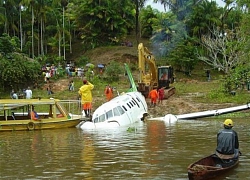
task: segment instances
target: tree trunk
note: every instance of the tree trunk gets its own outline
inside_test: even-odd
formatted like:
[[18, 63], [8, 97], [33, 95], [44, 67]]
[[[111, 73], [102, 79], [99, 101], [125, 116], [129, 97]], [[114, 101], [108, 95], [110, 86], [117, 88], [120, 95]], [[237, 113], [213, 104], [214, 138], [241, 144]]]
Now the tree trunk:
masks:
[[32, 57], [34, 60], [34, 10], [32, 5]]
[[65, 9], [63, 5], [63, 57], [65, 61], [66, 57], [64, 56], [66, 56], [65, 43], [65, 21], [64, 23], [65, 19], [64, 17]]
[[20, 49], [22, 52], [23, 48], [23, 35], [22, 32], [23, 34], [22, 29], [22, 17], [21, 10], [21, 6], [19, 6], [19, 16], [20, 30]]

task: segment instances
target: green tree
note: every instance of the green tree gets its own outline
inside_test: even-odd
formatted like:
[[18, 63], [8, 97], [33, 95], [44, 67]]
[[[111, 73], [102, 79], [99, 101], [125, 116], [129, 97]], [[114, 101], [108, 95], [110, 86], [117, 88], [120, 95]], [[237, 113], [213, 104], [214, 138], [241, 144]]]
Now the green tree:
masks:
[[0, 37], [0, 52], [2, 56], [7, 56], [11, 53], [15, 52], [18, 48], [18, 46], [17, 48], [19, 41], [18, 43], [18, 39], [19, 38], [15, 37], [12, 38], [5, 33], [4, 32], [3, 36]]
[[[93, 48], [102, 45], [107, 44], [107, 42], [111, 42], [111, 40], [115, 39], [119, 39], [127, 35], [128, 31], [127, 27], [129, 22], [130, 27], [132, 23], [131, 18], [127, 17], [132, 13], [134, 8], [132, 3], [129, 1], [121, 1], [117, 0], [113, 1], [105, 0], [101, 1], [97, 0], [86, 0], [81, 2], [76, 11], [78, 14], [76, 15], [77, 19], [76, 19], [84, 45], [88, 48]], [[133, 9], [128, 12], [129, 9]]]
[[187, 33], [185, 28], [185, 24], [177, 20], [175, 15], [171, 12], [166, 12], [168, 13], [162, 13], [158, 14], [159, 23], [155, 24], [153, 27], [153, 35], [150, 39], [153, 47], [153, 51], [155, 55], [161, 58], [166, 56], [175, 49], [178, 44], [187, 38]]
[[31, 9], [31, 25], [32, 29], [31, 30], [32, 47], [31, 51], [32, 49], [32, 57], [34, 60], [34, 26], [35, 18], [34, 9], [36, 2], [37, 4], [36, 0], [22, 0], [21, 3], [21, 4], [29, 9], [30, 7]]
[[123, 73], [123, 69], [119, 63], [115, 61], [111, 61], [109, 65], [107, 67], [106, 65], [105, 73], [107, 76], [107, 78], [111, 81], [109, 82], [117, 81], [119, 80], [119, 76], [121, 73], [122, 71]]
[[140, 12], [140, 25], [141, 37], [148, 38], [150, 38], [152, 36], [153, 32], [153, 27], [155, 24], [159, 24], [159, 21], [156, 15], [160, 13], [156, 10], [153, 10], [151, 6], [147, 6], [147, 7], [142, 9]]
[[40, 69], [40, 64], [33, 60], [28, 58], [27, 56], [18, 52], [19, 50], [19, 39], [16, 37], [11, 37], [6, 34], [3, 35], [5, 36], [0, 37], [0, 57], [1, 55], [0, 62], [0, 76], [1, 80], [0, 84], [3, 89], [8, 89], [13, 88], [17, 89], [22, 88], [27, 85], [31, 85], [38, 80]]
[[2, 58], [0, 62], [0, 73], [2, 81], [1, 82], [2, 87], [9, 90], [11, 88], [17, 89], [21, 89], [28, 85], [33, 85], [36, 81], [37, 83], [39, 75], [40, 69], [40, 64], [33, 60], [29, 59], [26, 57], [22, 55], [18, 54], [13, 54], [13, 58], [12, 59]]
[[172, 51], [168, 57], [170, 63], [174, 66], [176, 70], [181, 71], [182, 71], [187, 75], [191, 75], [191, 73], [195, 66], [198, 62], [198, 59], [195, 53], [196, 51], [195, 47], [193, 44], [191, 39], [187, 39], [187, 40], [179, 42], [174, 51]]
[[211, 2], [207, 0], [203, 1], [196, 6], [194, 6], [193, 11], [187, 19], [186, 25], [187, 24], [188, 27], [190, 37], [196, 37], [201, 40], [201, 36], [205, 34], [209, 33], [211, 27], [214, 26], [220, 26], [221, 24], [220, 18], [221, 12], [218, 8], [217, 5], [215, 1], [211, 1]]

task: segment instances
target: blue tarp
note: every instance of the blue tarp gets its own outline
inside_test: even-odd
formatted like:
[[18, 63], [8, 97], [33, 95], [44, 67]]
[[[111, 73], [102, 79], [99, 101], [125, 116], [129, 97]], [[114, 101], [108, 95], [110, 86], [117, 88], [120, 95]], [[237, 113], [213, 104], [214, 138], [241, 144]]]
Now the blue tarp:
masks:
[[104, 65], [102, 64], [98, 64], [98, 68], [104, 68]]

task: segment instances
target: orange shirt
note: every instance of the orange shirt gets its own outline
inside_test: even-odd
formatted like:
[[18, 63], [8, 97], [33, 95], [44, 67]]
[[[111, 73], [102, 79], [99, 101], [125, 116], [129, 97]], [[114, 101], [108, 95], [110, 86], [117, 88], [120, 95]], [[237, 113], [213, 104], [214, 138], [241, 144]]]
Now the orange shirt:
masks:
[[151, 90], [148, 97], [151, 98], [158, 98], [158, 93], [156, 89], [152, 89], [154, 90]]
[[31, 119], [33, 120], [37, 120], [39, 118], [37, 113], [35, 111], [31, 111], [30, 116], [31, 114]]
[[110, 101], [113, 97], [113, 91], [111, 87], [106, 87], [105, 92], [107, 100], [108, 101]]

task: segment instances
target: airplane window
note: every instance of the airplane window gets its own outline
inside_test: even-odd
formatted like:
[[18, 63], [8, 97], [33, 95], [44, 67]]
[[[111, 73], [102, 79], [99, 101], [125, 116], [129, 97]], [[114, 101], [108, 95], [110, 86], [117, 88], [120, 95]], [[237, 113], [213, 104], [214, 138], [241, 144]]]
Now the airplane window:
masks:
[[105, 114], [103, 114], [99, 116], [99, 122], [104, 122], [105, 120]]
[[106, 116], [108, 120], [110, 118], [113, 117], [113, 111], [111, 110], [107, 112], [106, 111]]
[[133, 102], [136, 103], [139, 108], [140, 108], [140, 107], [136, 100], [133, 98]]
[[[119, 105], [117, 108], [121, 115], [125, 113], [125, 112]], [[124, 108], [125, 108], [125, 107], [124, 106]]]
[[123, 107], [126, 112], [127, 110], [128, 109], [124, 106], [121, 106]]
[[129, 102], [131, 106], [132, 107], [133, 107], [133, 103], [131, 102]]
[[120, 114], [118, 108], [117, 107], [113, 109], [114, 115], [115, 116], [120, 116]]
[[131, 107], [129, 103], [128, 102], [127, 104], [130, 109]]

